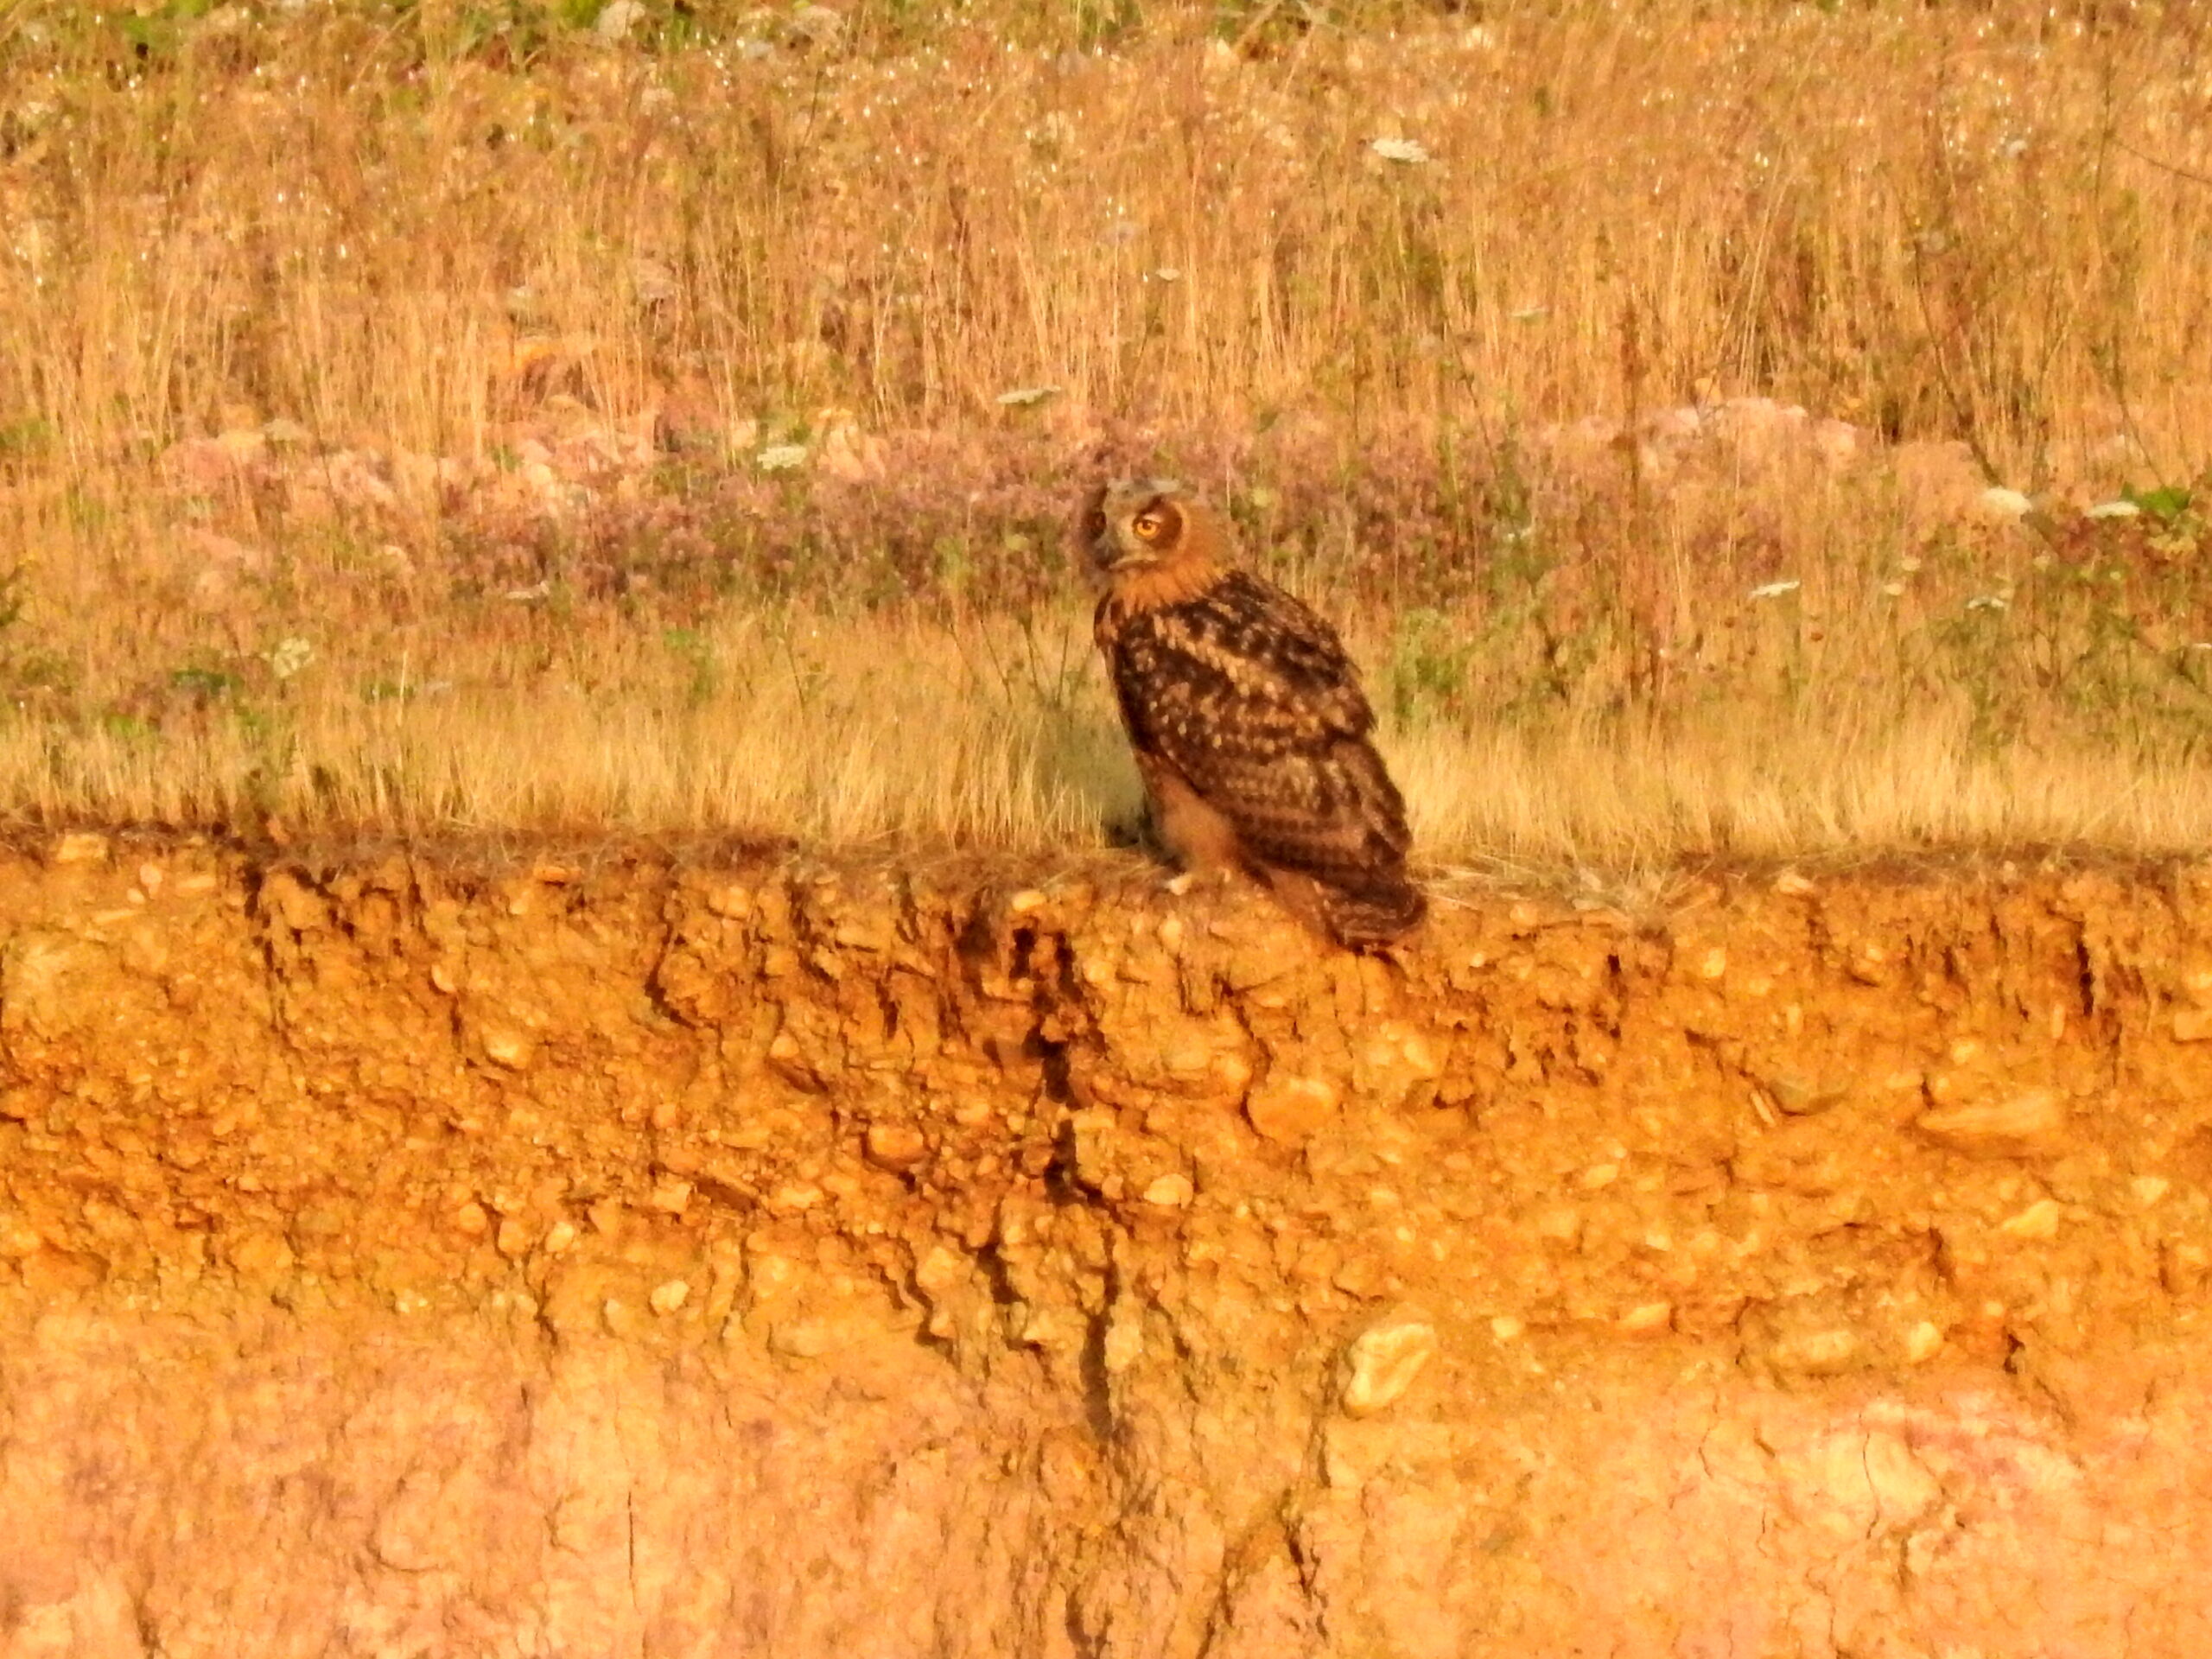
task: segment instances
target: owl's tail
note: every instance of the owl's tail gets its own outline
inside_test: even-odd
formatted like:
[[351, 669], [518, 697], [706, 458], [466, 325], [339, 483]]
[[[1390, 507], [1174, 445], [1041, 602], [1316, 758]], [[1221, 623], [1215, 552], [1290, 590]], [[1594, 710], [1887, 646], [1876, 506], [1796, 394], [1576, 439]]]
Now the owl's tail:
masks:
[[1379, 871], [1356, 887], [1326, 887], [1320, 893], [1321, 906], [1328, 930], [1339, 944], [1357, 950], [1393, 944], [1420, 925], [1428, 909], [1424, 895], [1399, 871]]

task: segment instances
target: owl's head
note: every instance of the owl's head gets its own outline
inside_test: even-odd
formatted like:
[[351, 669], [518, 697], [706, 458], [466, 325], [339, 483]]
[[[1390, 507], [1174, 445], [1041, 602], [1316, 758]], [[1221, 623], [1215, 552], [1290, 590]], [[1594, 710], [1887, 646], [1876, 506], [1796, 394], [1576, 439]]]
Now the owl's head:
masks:
[[1215, 560], [1225, 550], [1220, 527], [1211, 510], [1173, 480], [1151, 479], [1140, 480], [1116, 480], [1101, 486], [1088, 497], [1078, 523], [1078, 538], [1084, 555], [1096, 572], [1108, 578], [1194, 560]]

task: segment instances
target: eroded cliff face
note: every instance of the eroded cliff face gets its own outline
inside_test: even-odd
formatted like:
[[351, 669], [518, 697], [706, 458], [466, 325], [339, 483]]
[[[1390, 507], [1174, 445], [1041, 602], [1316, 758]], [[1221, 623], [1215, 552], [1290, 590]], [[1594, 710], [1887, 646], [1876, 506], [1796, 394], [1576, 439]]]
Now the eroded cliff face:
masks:
[[2212, 1650], [2212, 873], [2069, 866], [1688, 878], [1639, 915], [1554, 897], [1461, 892], [1400, 958], [1362, 961], [1312, 944], [1249, 893], [1168, 892], [1141, 865], [815, 864], [632, 851], [257, 858], [221, 846], [78, 836], [0, 859], [0, 1654], [841, 1655], [2192, 1655]]

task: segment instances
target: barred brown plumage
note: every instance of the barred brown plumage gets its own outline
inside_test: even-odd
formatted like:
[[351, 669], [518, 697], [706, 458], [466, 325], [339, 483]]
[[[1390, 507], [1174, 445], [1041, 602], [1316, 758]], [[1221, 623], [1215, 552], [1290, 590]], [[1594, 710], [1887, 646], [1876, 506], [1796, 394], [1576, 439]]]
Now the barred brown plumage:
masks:
[[1375, 720], [1351, 659], [1332, 627], [1299, 600], [1254, 574], [1230, 567], [1226, 529], [1212, 511], [1169, 481], [1103, 485], [1085, 501], [1078, 531], [1083, 548], [1104, 584], [1094, 629], [1164, 842], [1192, 868], [1241, 869], [1266, 881], [1295, 915], [1340, 943], [1357, 949], [1390, 943], [1419, 924], [1427, 905], [1405, 873], [1409, 839], [1403, 802], [1370, 739]]

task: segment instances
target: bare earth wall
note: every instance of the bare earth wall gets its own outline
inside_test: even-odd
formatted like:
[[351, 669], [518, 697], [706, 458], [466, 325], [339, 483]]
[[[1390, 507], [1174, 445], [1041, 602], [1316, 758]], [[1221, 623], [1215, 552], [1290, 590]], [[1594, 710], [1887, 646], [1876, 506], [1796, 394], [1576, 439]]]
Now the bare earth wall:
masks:
[[698, 852], [257, 855], [217, 845], [75, 836], [0, 859], [0, 1659], [50, 1655], [1442, 1656], [2194, 1656], [2212, 1650], [2212, 870], [2031, 865], [1686, 879], [1648, 915], [1496, 891], [1463, 893], [1398, 960], [1363, 962], [1309, 944], [1251, 894], [1170, 893], [1136, 864], [807, 863]]

